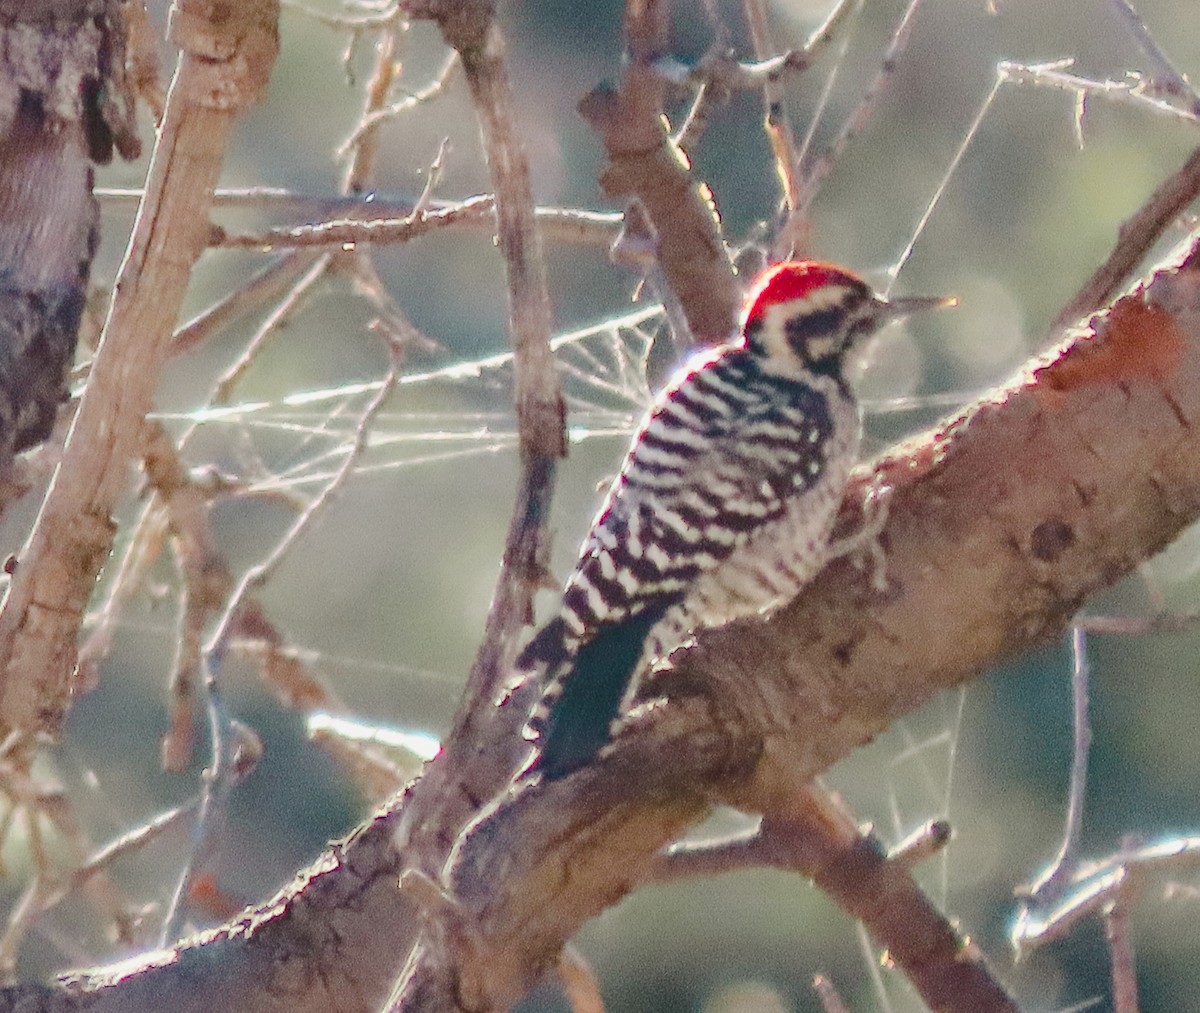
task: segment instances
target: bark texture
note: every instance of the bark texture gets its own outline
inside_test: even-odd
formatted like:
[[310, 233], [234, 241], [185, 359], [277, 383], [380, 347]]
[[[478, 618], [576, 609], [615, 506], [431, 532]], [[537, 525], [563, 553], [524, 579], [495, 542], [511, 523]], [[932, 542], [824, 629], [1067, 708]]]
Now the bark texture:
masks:
[[41, 442], [50, 434], [58, 406], [66, 397], [66, 375], [72, 364], [92, 258], [98, 241], [99, 209], [91, 193], [93, 163], [108, 163], [115, 148], [124, 158], [136, 158], [140, 147], [135, 129], [133, 101], [124, 78], [124, 26], [119, 3], [105, 0], [22, 3], [0, 3], [0, 473], [6, 470], [14, 455]]

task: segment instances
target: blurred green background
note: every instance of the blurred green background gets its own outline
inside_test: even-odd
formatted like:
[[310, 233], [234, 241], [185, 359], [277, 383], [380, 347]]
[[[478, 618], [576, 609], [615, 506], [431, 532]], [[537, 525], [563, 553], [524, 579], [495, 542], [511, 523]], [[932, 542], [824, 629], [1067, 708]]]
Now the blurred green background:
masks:
[[[404, 385], [391, 396], [367, 454], [343, 495], [294, 549], [263, 595], [272, 618], [364, 719], [438, 733], [445, 728], [480, 636], [514, 490], [508, 374], [501, 368]], [[896, 284], [897, 291], [958, 294], [964, 310], [932, 316], [884, 337], [862, 382], [871, 449], [928, 425], [953, 404], [1002, 381], [1045, 342], [1048, 322], [1111, 248], [1119, 225], [1196, 144], [1195, 124], [1089, 98], [1079, 147], [1068, 93], [1007, 84], [997, 93]], [[830, 780], [892, 842], [933, 816], [949, 816], [957, 834], [947, 853], [920, 871], [931, 892], [981, 946], [1031, 1010], [1108, 1007], [1108, 958], [1098, 922], [1014, 964], [1006, 941], [1015, 888], [1038, 872], [1059, 844], [1070, 755], [1068, 655], [1065, 645], [1036, 652], [916, 715], [832, 772]], [[1038, 63], [1070, 57], [1081, 76], [1120, 79], [1146, 63], [1106, 1], [928, 0], [877, 114], [835, 167], [813, 205], [811, 253], [845, 263], [883, 284], [995, 83], [999, 60]], [[743, 873], [708, 882], [643, 890], [583, 929], [577, 945], [596, 970], [611, 1012], [818, 1010], [811, 975], [829, 974], [854, 1011], [920, 1008], [898, 977], [881, 971], [890, 1007], [873, 992], [874, 956], [865, 956], [853, 924], [804, 881], [777, 873]], [[1195, 827], [1200, 776], [1198, 634], [1092, 641], [1094, 746], [1085, 827], [1087, 853], [1102, 857], [1129, 831], [1154, 837]], [[246, 474], [257, 454], [267, 490], [316, 494], [363, 396], [288, 406], [285, 396], [381, 378], [388, 363], [365, 300], [337, 277], [322, 286], [237, 389], [238, 412], [207, 424], [189, 462]], [[99, 688], [77, 701], [66, 741], [47, 763], [69, 788], [97, 843], [193, 794], [202, 754], [185, 777], [160, 773], [157, 758], [177, 601], [170, 566], [161, 565], [148, 592], [127, 611]], [[222, 676], [230, 706], [267, 744], [261, 767], [236, 791], [221, 886], [248, 901], [268, 895], [369, 809], [343, 770], [305, 742], [301, 718], [278, 707], [248, 666], [231, 662]], [[595, 84], [620, 72], [620, 3], [535, 0], [500, 7], [519, 112], [539, 203], [617, 211], [597, 190], [603, 152], [574, 107]], [[225, 186], [272, 185], [315, 196], [335, 194], [341, 174], [332, 153], [354, 126], [374, 57], [368, 32], [342, 61], [349, 36], [293, 8], [284, 12], [283, 47], [267, 101], [243, 121], [223, 178]], [[410, 359], [415, 374], [506, 350], [502, 263], [484, 233], [448, 232], [373, 253], [391, 295], [441, 350]], [[642, 337], [601, 331], [571, 360], [602, 383], [568, 378], [575, 438], [555, 496], [555, 573], [565, 574], [648, 391], [627, 371], [604, 372], [624, 347], [635, 362]], [[384, 126], [372, 186], [381, 196], [417, 196], [443, 137], [450, 143], [435, 197], [454, 198], [488, 190], [473, 114], [460, 78], [445, 96]], [[717, 111], [693, 161], [712, 188], [732, 244], [760, 239], [779, 199], [757, 97], [746, 93]], [[1146, 892], [1134, 920], [1143, 1010], [1200, 1011], [1200, 969], [1196, 903]], [[788, 110], [802, 135], [832, 72], [837, 74], [813, 144], [825, 147], [874, 75], [903, 3], [869, 1], [848, 40], [788, 87]], [[564, 332], [627, 312], [636, 280], [598, 248], [548, 246], [556, 327]], [[270, 306], [176, 361], [158, 404], [167, 423], [181, 429]], [[295, 516], [279, 495], [223, 503], [214, 515], [221, 544], [238, 571], [261, 559]], [[35, 975], [117, 954], [71, 903], [40, 923], [21, 970]], [[1200, 29], [1194, 0], [1144, 0], [1140, 13], [1182, 71], [1200, 69]], [[148, 904], [168, 897], [189, 841], [179, 832], [119, 866], [124, 884]], [[198, 312], [266, 262], [266, 254], [212, 251], [200, 264], [187, 304]], [[1171, 607], [1195, 606], [1197, 538], [1187, 537], [1147, 571]], [[417, 24], [401, 44], [403, 75], [394, 98], [424, 86], [445, 58], [437, 33]], [[828, 13], [828, 3], [779, 1], [771, 8], [778, 45], [798, 46]], [[712, 40], [702, 5], [676, 4], [675, 56], [696, 60]], [[108, 204], [96, 283], [111, 284], [131, 219], [128, 205]], [[1152, 597], [1143, 579], [1111, 591], [1097, 608], [1144, 611]], [[219, 216], [229, 228], [295, 221], [264, 206]], [[748, 52], [739, 3], [714, 2], [744, 56]], [[12, 845], [3, 891], [15, 897], [29, 861]], [[7, 553], [19, 547], [33, 503], [0, 529]], [[139, 185], [144, 165], [107, 168], [100, 185]], [[567, 1009], [550, 982], [525, 1003], [528, 1011]], [[324, 412], [348, 410], [317, 433]], [[165, 24], [162, 0], [152, 2], [154, 24]]]

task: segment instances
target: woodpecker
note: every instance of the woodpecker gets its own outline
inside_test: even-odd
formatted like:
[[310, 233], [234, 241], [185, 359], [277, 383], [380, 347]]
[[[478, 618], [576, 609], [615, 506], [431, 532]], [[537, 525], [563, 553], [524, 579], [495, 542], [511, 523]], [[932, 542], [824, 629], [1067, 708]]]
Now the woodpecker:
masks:
[[656, 399], [643, 421], [584, 541], [557, 616], [536, 634], [515, 662], [519, 677], [543, 677], [547, 686], [525, 732], [538, 749], [524, 773], [559, 779], [587, 764], [610, 739], [617, 722], [629, 710], [641, 677], [701, 630], [754, 614], [766, 615], [796, 595], [826, 563], [832, 526], [860, 446], [861, 412], [846, 379], [847, 354], [887, 323], [913, 312], [954, 303], [942, 298], [883, 298], [850, 271], [818, 261], [780, 263], [764, 273], [748, 297], [739, 339], [693, 356]]

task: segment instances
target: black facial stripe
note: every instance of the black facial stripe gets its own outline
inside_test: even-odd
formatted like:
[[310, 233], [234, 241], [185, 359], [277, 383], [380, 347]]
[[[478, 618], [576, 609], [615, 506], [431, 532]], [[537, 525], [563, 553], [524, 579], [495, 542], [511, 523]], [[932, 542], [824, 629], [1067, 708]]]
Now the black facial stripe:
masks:
[[787, 337], [794, 350], [804, 359], [808, 360], [807, 347], [809, 338], [833, 335], [837, 333], [845, 319], [845, 308], [840, 305], [834, 305], [827, 309], [815, 311], [791, 317], [785, 323]]

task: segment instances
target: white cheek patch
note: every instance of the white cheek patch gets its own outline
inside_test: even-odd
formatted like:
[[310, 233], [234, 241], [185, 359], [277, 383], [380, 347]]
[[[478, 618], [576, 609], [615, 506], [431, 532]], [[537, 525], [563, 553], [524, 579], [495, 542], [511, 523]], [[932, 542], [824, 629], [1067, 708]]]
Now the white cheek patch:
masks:
[[[803, 366], [804, 362], [800, 359], [787, 336], [787, 322], [800, 314], [818, 314], [842, 307], [847, 297], [847, 290], [840, 286], [828, 286], [811, 293], [803, 299], [794, 300], [770, 306], [766, 309], [759, 340], [768, 357], [778, 362]], [[843, 351], [843, 339], [841, 334], [808, 338], [806, 350], [810, 361], [830, 357]]]
[[786, 334], [786, 323], [792, 314], [793, 303], [769, 306], [764, 317], [759, 339], [768, 358], [783, 362], [797, 359]]
[[809, 339], [806, 346], [812, 359], [820, 359], [832, 356], [841, 349], [841, 341], [839, 337], [833, 336]]

